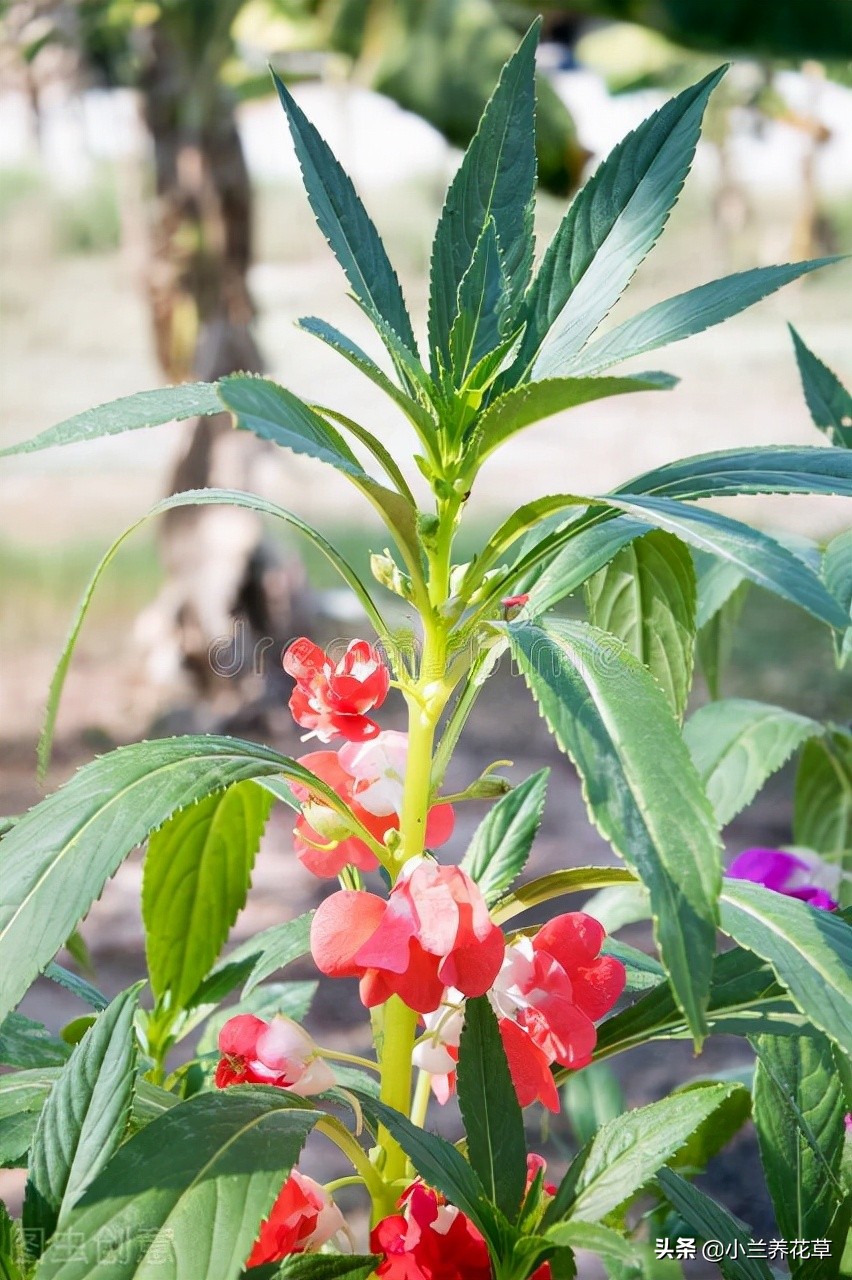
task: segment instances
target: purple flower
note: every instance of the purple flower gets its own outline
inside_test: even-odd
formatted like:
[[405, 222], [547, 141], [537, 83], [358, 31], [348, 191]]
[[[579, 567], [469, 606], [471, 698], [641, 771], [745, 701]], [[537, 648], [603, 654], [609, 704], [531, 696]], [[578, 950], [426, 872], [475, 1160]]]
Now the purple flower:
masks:
[[838, 903], [819, 880], [825, 880], [829, 872], [836, 871], [812, 853], [804, 856], [805, 850], [794, 853], [776, 849], [756, 847], [746, 850], [733, 860], [727, 872], [728, 877], [754, 882], [776, 892], [802, 900], [815, 908], [833, 910], [838, 907]]

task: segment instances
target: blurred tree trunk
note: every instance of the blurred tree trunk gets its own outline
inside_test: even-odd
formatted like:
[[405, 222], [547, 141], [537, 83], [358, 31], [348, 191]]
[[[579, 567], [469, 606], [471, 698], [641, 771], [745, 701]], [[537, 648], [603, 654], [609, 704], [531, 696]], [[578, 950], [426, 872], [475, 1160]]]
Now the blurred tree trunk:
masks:
[[[146, 122], [153, 142], [156, 192], [147, 280], [157, 357], [169, 381], [214, 380], [238, 370], [260, 372], [264, 364], [252, 329], [255, 311], [247, 280], [252, 254], [252, 193], [230, 91], [220, 83], [215, 58], [195, 64], [161, 21], [151, 29], [150, 51], [140, 81]], [[263, 540], [260, 518], [245, 510], [225, 507], [182, 508], [164, 515], [160, 546], [168, 579], [156, 603], [142, 616], [139, 631], [153, 673], [164, 679], [188, 670], [203, 695], [223, 688], [222, 679], [257, 674], [252, 655], [263, 636], [277, 642], [265, 655], [267, 674], [275, 675], [277, 647], [293, 632], [293, 601], [300, 591], [300, 576], [280, 565]], [[236, 433], [225, 416], [195, 420], [187, 425], [184, 450], [169, 479], [169, 492], [205, 487], [252, 488], [252, 472], [265, 447], [248, 433]], [[212, 652], [231, 655], [223, 662], [210, 661]], [[242, 639], [228, 651], [228, 636]]]

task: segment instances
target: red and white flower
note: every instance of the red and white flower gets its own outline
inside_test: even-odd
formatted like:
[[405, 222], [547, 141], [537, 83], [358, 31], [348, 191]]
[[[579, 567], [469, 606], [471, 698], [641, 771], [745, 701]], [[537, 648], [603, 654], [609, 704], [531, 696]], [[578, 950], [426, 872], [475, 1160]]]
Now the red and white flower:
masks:
[[487, 1246], [480, 1232], [460, 1210], [448, 1204], [436, 1192], [417, 1182], [408, 1188], [399, 1203], [401, 1212], [381, 1220], [372, 1231], [370, 1244], [373, 1251], [385, 1256], [375, 1274], [387, 1280], [491, 1280], [492, 1268]]
[[258, 1238], [246, 1263], [248, 1268], [279, 1261], [293, 1254], [315, 1251], [339, 1233], [350, 1234], [340, 1211], [324, 1188], [313, 1179], [294, 1170], [282, 1188], [267, 1218], [262, 1224]]
[[315, 914], [311, 932], [311, 951], [320, 971], [332, 977], [360, 977], [360, 997], [367, 1008], [379, 1005], [395, 994], [416, 1011], [426, 1014], [438, 1008], [446, 987], [456, 987], [466, 996], [482, 995], [490, 988], [499, 971], [505, 948], [502, 932], [491, 921], [485, 901], [474, 882], [461, 868], [440, 866], [429, 858], [412, 859], [403, 869], [387, 900], [367, 892], [339, 891], [324, 901]]
[[[553, 1111], [560, 1109], [558, 1095], [551, 1071], [553, 1063], [576, 1070], [590, 1063], [596, 1042], [595, 1022], [613, 1007], [623, 991], [626, 976], [623, 965], [612, 957], [599, 955], [605, 932], [599, 922], [584, 913], [576, 912], [555, 917], [531, 938], [523, 937], [506, 947], [504, 961], [488, 997], [496, 1013], [515, 1088], [522, 1107], [537, 1100]], [[414, 1064], [433, 1074], [432, 1085], [435, 1096], [443, 1103], [453, 1093], [458, 1049], [464, 1016], [464, 1000], [460, 990], [447, 990], [439, 1008], [424, 1018], [427, 1033], [414, 1050]]]
[[328, 1064], [320, 1057], [316, 1044], [304, 1029], [291, 1019], [279, 1014], [270, 1023], [251, 1014], [241, 1014], [229, 1019], [219, 1033], [218, 1046], [223, 1055], [216, 1069], [215, 1084], [220, 1088], [249, 1083], [283, 1087], [303, 1097], [323, 1092], [335, 1084], [335, 1076]]
[[379, 735], [379, 726], [364, 713], [383, 705], [391, 683], [389, 671], [378, 653], [367, 641], [355, 640], [350, 643], [342, 659], [336, 663], [318, 646], [303, 636], [289, 646], [283, 657], [284, 670], [297, 682], [288, 705], [296, 723], [310, 731], [305, 737], [317, 737], [326, 744], [339, 735], [357, 743]]
[[[300, 758], [299, 762], [327, 783], [351, 810], [355, 818], [379, 843], [383, 843], [388, 832], [399, 828], [408, 748], [408, 737], [404, 733], [385, 731], [369, 742], [360, 744], [348, 743], [338, 751], [318, 751]], [[335, 877], [349, 863], [365, 871], [374, 870], [378, 864], [375, 855], [365, 841], [353, 835], [342, 816], [298, 784], [293, 784], [293, 792], [303, 803], [303, 811], [294, 828], [295, 851], [308, 870], [321, 877]], [[448, 840], [453, 831], [454, 813], [451, 804], [436, 804], [429, 812], [426, 830], [426, 844], [434, 848]]]

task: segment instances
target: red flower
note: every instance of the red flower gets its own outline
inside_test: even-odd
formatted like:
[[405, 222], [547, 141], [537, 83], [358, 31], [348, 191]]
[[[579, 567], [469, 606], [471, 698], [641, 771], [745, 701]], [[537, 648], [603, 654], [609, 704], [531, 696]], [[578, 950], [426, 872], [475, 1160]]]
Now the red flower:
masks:
[[245, 1265], [249, 1268], [281, 1260], [291, 1255], [316, 1250], [339, 1231], [346, 1229], [345, 1222], [339, 1210], [323, 1187], [312, 1179], [294, 1170], [282, 1188], [267, 1218], [262, 1224], [258, 1238]]
[[342, 891], [332, 894], [317, 910], [311, 929], [311, 951], [320, 970], [333, 977], [359, 976], [361, 1000], [369, 1008], [396, 994], [411, 1008], [426, 1014], [438, 1008], [446, 987], [452, 986], [468, 997], [484, 994], [494, 982], [501, 965], [505, 946], [502, 932], [492, 923], [485, 902], [473, 881], [459, 867], [443, 867], [428, 859], [415, 859], [404, 868], [387, 901], [367, 892]]
[[[383, 842], [388, 831], [399, 828], [408, 746], [407, 734], [386, 730], [369, 743], [344, 745], [339, 752], [325, 751], [310, 753], [298, 761], [327, 783], [349, 807], [355, 817], [378, 842]], [[334, 877], [349, 863], [365, 871], [374, 870], [378, 864], [375, 855], [363, 840], [349, 834], [341, 816], [321, 801], [310, 797], [307, 790], [295, 783], [291, 789], [303, 803], [303, 813], [294, 827], [295, 852], [308, 870], [321, 877]], [[426, 831], [426, 843], [431, 847], [437, 847], [451, 837], [454, 821], [452, 805], [438, 804], [430, 810]]]
[[388, 693], [390, 678], [388, 670], [368, 641], [352, 641], [336, 666], [324, 651], [307, 638], [302, 637], [289, 646], [283, 657], [284, 670], [297, 681], [288, 705], [296, 723], [327, 744], [337, 734], [357, 743], [376, 737], [380, 727], [363, 713], [382, 705]]
[[479, 1231], [463, 1213], [448, 1204], [431, 1189], [415, 1182], [406, 1192], [400, 1202], [401, 1213], [386, 1218], [379, 1222], [371, 1234], [371, 1250], [386, 1255], [375, 1274], [390, 1280], [491, 1280], [492, 1269], [487, 1247]]
[[527, 604], [530, 598], [529, 593], [523, 593], [503, 598], [501, 602], [502, 607], [507, 610], [520, 608]]
[[228, 1019], [219, 1034], [218, 1046], [223, 1055], [215, 1074], [215, 1085], [220, 1088], [247, 1083], [272, 1085], [287, 1088], [303, 1097], [322, 1092], [335, 1084], [335, 1077], [330, 1067], [319, 1055], [315, 1044], [306, 1031], [289, 1018], [278, 1016], [269, 1023], [252, 1015], [244, 1014]]

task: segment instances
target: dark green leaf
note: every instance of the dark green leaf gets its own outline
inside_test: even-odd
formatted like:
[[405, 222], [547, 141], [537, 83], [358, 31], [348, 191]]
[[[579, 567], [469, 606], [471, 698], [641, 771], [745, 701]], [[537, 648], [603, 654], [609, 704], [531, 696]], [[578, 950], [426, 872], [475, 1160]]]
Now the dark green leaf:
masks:
[[278, 774], [306, 786], [337, 809], [340, 803], [307, 769], [267, 748], [235, 739], [204, 735], [128, 745], [101, 757], [79, 771], [64, 787], [32, 809], [0, 844], [0, 879], [5, 893], [0, 911], [0, 1014], [11, 1010], [91, 905], [127, 854], [178, 808], [245, 779]]
[[184, 1008], [217, 957], [240, 910], [245, 905], [255, 858], [274, 798], [250, 780], [205, 797], [172, 815], [150, 838], [145, 862], [142, 895], [142, 911], [146, 934], [146, 952], [152, 989], [156, 997], [170, 996], [170, 1008]]
[[267, 1021], [280, 1014], [299, 1022], [307, 1015], [318, 987], [317, 981], [293, 981], [267, 984], [257, 988], [237, 1003], [217, 1010], [207, 1020], [204, 1030], [197, 1043], [196, 1051], [199, 1055], [216, 1052], [218, 1034], [228, 1020], [237, 1014], [250, 1013]]
[[434, 360], [439, 353], [445, 366], [449, 366], [449, 336], [455, 319], [460, 286], [469, 268], [482, 233], [489, 219], [493, 220], [512, 300], [516, 300], [526, 288], [532, 263], [533, 241], [533, 203], [536, 171], [534, 118], [535, 108], [535, 56], [539, 27], [536, 21], [504, 68], [497, 86], [482, 115], [479, 126], [447, 194], [433, 242], [430, 278], [429, 335]]
[[828, 589], [850, 616], [850, 624], [843, 633], [834, 637], [838, 665], [844, 667], [852, 655], [852, 530], [846, 530], [835, 537], [826, 545], [822, 567], [822, 576]]
[[[796, 843], [815, 850], [840, 865], [845, 872], [852, 872], [852, 734], [837, 730], [807, 743], [803, 751], [795, 784], [793, 834]], [[841, 887], [841, 901], [844, 906], [851, 904], [852, 888], [847, 880]]]
[[622, 1114], [626, 1109], [626, 1102], [618, 1079], [605, 1063], [593, 1063], [579, 1071], [570, 1071], [562, 1090], [563, 1106], [578, 1142], [583, 1145], [591, 1141], [598, 1129], [604, 1124]]
[[448, 341], [450, 361], [455, 386], [461, 387], [481, 360], [500, 344], [509, 312], [510, 303], [509, 282], [505, 273], [493, 218], [489, 218], [480, 234], [469, 266], [459, 286], [457, 311], [451, 327]]
[[668, 1201], [700, 1241], [717, 1240], [727, 1244], [736, 1244], [741, 1247], [726, 1254], [719, 1261], [720, 1270], [727, 1280], [772, 1280], [772, 1272], [761, 1258], [748, 1256], [749, 1247], [754, 1237], [753, 1231], [719, 1204], [676, 1173], [669, 1169], [661, 1169], [656, 1179]]
[[123, 993], [102, 1013], [75, 1049], [68, 1063], [62, 1070], [42, 1110], [32, 1144], [24, 1213], [24, 1226], [42, 1232], [45, 1242], [66, 1222], [74, 1206], [111, 1159], [126, 1133], [134, 1085], [136, 1054], [134, 1019], [140, 984]]
[[[795, 1038], [760, 1036], [754, 1041], [758, 1057], [754, 1081], [754, 1117], [765, 1175], [782, 1236], [787, 1239], [823, 1239], [830, 1236], [833, 1222], [845, 1196], [840, 1176], [845, 1137], [844, 1118], [846, 1107], [829, 1040], [815, 1031]], [[793, 1275], [819, 1275], [819, 1260], [792, 1261]]]
[[698, 1126], [716, 1111], [730, 1093], [730, 1085], [709, 1084], [633, 1110], [609, 1122], [600, 1128], [592, 1141], [577, 1184], [576, 1194], [568, 1216], [572, 1219], [594, 1222], [600, 1221], [648, 1184], [662, 1166], [678, 1152]]
[[243, 996], [247, 995], [259, 982], [308, 952], [310, 928], [313, 911], [287, 922], [273, 926], [253, 936], [232, 951], [212, 970], [192, 996], [190, 1006], [217, 1003], [238, 986], [244, 984]]
[[693, 550], [693, 558], [696, 570], [697, 586], [697, 626], [703, 628], [733, 595], [744, 579], [742, 572], [736, 567], [705, 552]]
[[782, 447], [761, 446], [696, 455], [660, 466], [629, 481], [615, 492], [653, 495], [690, 500], [701, 498], [768, 493], [817, 493], [849, 496], [852, 492], [852, 453], [832, 448], [786, 446]]
[[724, 277], [666, 300], [651, 307], [619, 325], [587, 347], [563, 370], [574, 376], [598, 374], [616, 363], [681, 340], [715, 325], [748, 308], [792, 281], [840, 260], [834, 256], [810, 261], [758, 268]]
[[[204, 1275], [204, 1280], [234, 1280], [251, 1249], [261, 1223], [299, 1155], [306, 1137], [321, 1116], [281, 1089], [242, 1087], [213, 1094], [201, 1094], [177, 1105], [124, 1144], [68, 1217], [64, 1234], [56, 1238], [43, 1257], [38, 1273], [41, 1280], [132, 1280], [153, 1273], [161, 1280], [183, 1280], [188, 1276]], [[71, 1253], [65, 1235], [81, 1243]]]
[[0, 1075], [0, 1168], [26, 1164], [26, 1157], [38, 1120], [38, 1116], [53, 1085], [59, 1074], [60, 1068], [42, 1068], [37, 1070], [12, 1072]]
[[[703, 1172], [711, 1159], [724, 1149], [750, 1118], [751, 1108], [751, 1093], [744, 1083], [732, 1083], [731, 1091], [714, 1113], [698, 1126], [671, 1162], [671, 1167], [689, 1175]], [[707, 1081], [700, 1079], [688, 1083], [676, 1090], [677, 1095], [705, 1087]], [[717, 1078], [721, 1081], [730, 1080], [731, 1072], [721, 1072]]]
[[43, 1025], [17, 1012], [10, 1012], [0, 1024], [0, 1065], [31, 1069], [63, 1065], [70, 1055], [70, 1049], [66, 1043], [52, 1035]]
[[791, 755], [804, 741], [824, 733], [823, 726], [817, 722], [781, 708], [745, 699], [724, 699], [699, 708], [684, 725], [684, 738], [721, 826], [729, 822], [748, 805], [769, 777], [784, 765]]
[[95, 1010], [99, 1012], [106, 1008], [109, 1002], [106, 996], [90, 983], [57, 963], [52, 962], [43, 970], [43, 976], [64, 988]]
[[[696, 640], [696, 651], [704, 678], [711, 698], [718, 699], [722, 696], [721, 679], [732, 650], [735, 630], [749, 590], [749, 583], [742, 580], [698, 632]], [[744, 577], [737, 565], [729, 563], [724, 566], [731, 570], [731, 576]]]
[[[593, 574], [610, 562], [620, 549], [649, 531], [652, 525], [628, 515], [620, 515], [604, 522], [584, 528], [573, 536], [566, 546], [549, 560], [543, 570], [536, 568], [518, 583], [518, 588], [531, 593], [531, 606], [537, 613], [544, 612], [575, 591]], [[525, 542], [519, 559], [536, 544], [531, 538], [529, 544]], [[539, 538], [548, 530], [545, 522], [536, 533]], [[567, 527], [570, 522], [559, 522]]]
[[375, 1255], [341, 1255], [293, 1254], [282, 1262], [251, 1269], [245, 1273], [245, 1280], [368, 1280], [381, 1259]]
[[575, 199], [547, 251], [528, 297], [528, 325], [517, 364], [523, 372], [531, 367], [537, 380], [563, 372], [566, 361], [584, 345], [625, 289], [637, 268], [658, 238], [677, 199], [691, 165], [707, 100], [725, 72], [722, 67], [665, 104], [618, 144]]
[[852, 1054], [852, 926], [835, 913], [814, 908], [803, 902], [745, 881], [725, 880], [720, 902], [721, 928], [742, 946], [754, 952], [769, 963], [793, 1000], [811, 1022], [848, 1052]]
[[809, 349], [793, 326], [789, 325], [806, 401], [814, 424], [827, 435], [832, 444], [852, 449], [852, 396], [833, 372]]
[[623, 640], [629, 651], [651, 672], [677, 717], [682, 717], [689, 694], [692, 676], [696, 597], [695, 575], [689, 550], [677, 537], [664, 531], [652, 531], [620, 550], [608, 566], [586, 581], [585, 590], [590, 623]]
[[5, 1280], [24, 1280], [23, 1257], [23, 1244], [20, 1234], [19, 1225], [10, 1215], [5, 1203], [0, 1200], [0, 1272]]
[[376, 229], [347, 175], [312, 123], [308, 120], [278, 76], [272, 73], [280, 100], [287, 117], [308, 198], [319, 226], [347, 277], [356, 297], [368, 312], [374, 311], [389, 324], [412, 353], [416, 353], [416, 344], [399, 282]]
[[510, 1073], [496, 1018], [486, 996], [467, 1000], [458, 1060], [458, 1099], [466, 1134], [468, 1158], [490, 1201], [511, 1221], [516, 1221], [526, 1183], [526, 1147], [522, 1114]]
[[488, 903], [492, 905], [526, 865], [542, 816], [550, 770], [543, 769], [521, 783], [496, 803], [474, 833], [461, 865], [478, 885]]
[[198, 383], [151, 390], [124, 397], [76, 415], [22, 443], [0, 450], [0, 456], [25, 453], [61, 445], [77, 443], [138, 429], [161, 425], [177, 420], [226, 412], [214, 383]]
[[[706, 1030], [704, 1011], [708, 997], [715, 937], [716, 903], [720, 881], [718, 836], [709, 805], [665, 699], [646, 670], [610, 637], [583, 624], [559, 621], [541, 629], [522, 622], [509, 627], [512, 646], [523, 673], [559, 745], [574, 760], [582, 779], [585, 798], [593, 822], [649, 889], [657, 942], [688, 1022], [699, 1042]], [[646, 746], [653, 739], [653, 754]]]

